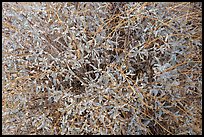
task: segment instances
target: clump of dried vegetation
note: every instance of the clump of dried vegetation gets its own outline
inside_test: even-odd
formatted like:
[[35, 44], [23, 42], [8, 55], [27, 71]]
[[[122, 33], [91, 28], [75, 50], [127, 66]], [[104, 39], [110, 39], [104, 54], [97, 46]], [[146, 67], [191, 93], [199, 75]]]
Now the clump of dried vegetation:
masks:
[[2, 99], [2, 134], [106, 134], [147, 135], [191, 134], [202, 134], [202, 67], [202, 16], [202, 3], [191, 2], [174, 3], [170, 2], [166, 3], [143, 2], [133, 3], [91, 3], [73, 2], [55, 3], [15, 3], [3, 2], [2, 50], [3, 55], [2, 62], [2, 82], [3, 86]]

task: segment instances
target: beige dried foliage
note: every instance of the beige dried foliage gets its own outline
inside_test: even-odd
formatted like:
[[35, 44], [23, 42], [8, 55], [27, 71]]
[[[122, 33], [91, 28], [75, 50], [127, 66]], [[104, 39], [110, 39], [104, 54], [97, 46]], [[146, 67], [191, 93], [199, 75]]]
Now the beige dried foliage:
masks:
[[2, 111], [2, 134], [39, 134], [48, 135], [52, 134], [68, 135], [72, 134], [89, 135], [105, 134], [114, 135], [202, 135], [202, 36], [202, 3], [196, 2], [181, 2], [177, 3], [169, 2], [106, 2], [102, 3], [96, 2], [92, 3], [84, 2], [3, 2], [2, 17]]

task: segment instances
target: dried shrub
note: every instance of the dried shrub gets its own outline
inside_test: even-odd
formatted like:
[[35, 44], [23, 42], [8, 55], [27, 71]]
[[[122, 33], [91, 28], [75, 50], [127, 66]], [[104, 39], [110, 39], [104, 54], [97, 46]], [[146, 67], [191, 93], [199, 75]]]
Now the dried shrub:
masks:
[[3, 95], [2, 100], [2, 134], [83, 134], [88, 135], [92, 134], [137, 135], [156, 135], [187, 134], [191, 135], [202, 134], [202, 91], [202, 58], [202, 16], [202, 3], [194, 2], [169, 3], [163, 2], [148, 2], [88, 3], [84, 2], [44, 3], [15, 3], [3, 2], [2, 33], [2, 70]]

